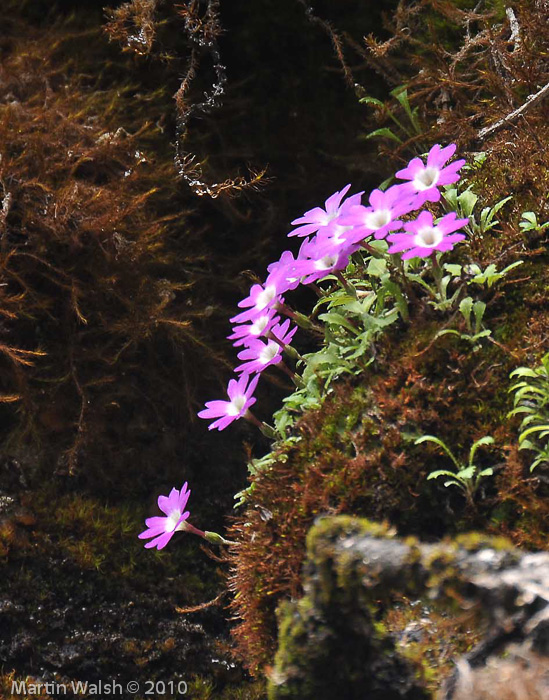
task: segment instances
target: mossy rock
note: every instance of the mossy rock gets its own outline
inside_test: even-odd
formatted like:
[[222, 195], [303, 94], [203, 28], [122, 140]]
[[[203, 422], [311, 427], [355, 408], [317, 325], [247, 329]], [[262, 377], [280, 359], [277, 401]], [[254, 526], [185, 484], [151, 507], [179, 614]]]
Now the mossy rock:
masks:
[[[476, 617], [469, 616], [467, 628], [476, 627], [476, 647], [467, 658], [476, 668], [505, 649], [513, 640], [542, 654], [547, 653], [544, 628], [544, 615], [549, 608], [549, 597], [544, 582], [549, 581], [549, 553], [523, 554], [503, 538], [474, 533], [434, 544], [423, 544], [414, 538], [396, 539], [386, 526], [359, 519], [342, 516], [320, 520], [311, 528], [307, 540], [307, 556], [304, 569], [304, 595], [299, 601], [284, 601], [279, 608], [279, 645], [269, 683], [269, 698], [329, 699], [339, 692], [346, 698], [430, 698], [451, 670], [442, 660], [446, 656], [466, 651], [462, 643], [471, 643], [471, 629], [449, 627], [438, 641], [438, 654], [424, 647], [423, 659], [418, 659], [409, 642], [397, 643], [403, 632], [416, 634], [422, 628], [415, 623], [398, 631], [392, 611], [402, 595], [415, 600], [433, 625], [444, 608], [455, 616], [461, 607], [476, 610]], [[450, 675], [447, 688], [455, 687]], [[488, 620], [488, 630], [481, 619]]]

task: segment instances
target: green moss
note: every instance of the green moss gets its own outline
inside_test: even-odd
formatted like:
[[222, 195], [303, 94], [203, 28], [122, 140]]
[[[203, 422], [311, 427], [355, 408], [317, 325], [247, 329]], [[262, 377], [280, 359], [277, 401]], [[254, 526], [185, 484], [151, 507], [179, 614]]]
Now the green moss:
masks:
[[309, 556], [306, 565], [305, 595], [296, 603], [286, 601], [278, 608], [279, 628], [279, 647], [275, 657], [274, 669], [270, 675], [269, 700], [300, 697], [304, 700], [322, 700], [332, 697], [336, 691], [345, 697], [387, 697], [391, 683], [396, 682], [402, 689], [404, 698], [428, 698], [422, 688], [422, 682], [411, 680], [411, 669], [398, 655], [384, 625], [378, 618], [379, 607], [378, 600], [379, 592], [372, 580], [365, 586], [364, 573], [356, 556], [339, 548], [336, 555], [333, 545], [352, 536], [392, 537], [394, 533], [385, 525], [342, 517], [319, 521], [311, 530], [307, 539]]
[[511, 541], [504, 537], [490, 536], [480, 532], [472, 532], [457, 535], [454, 541], [457, 546], [469, 552], [476, 552], [482, 549], [492, 549], [496, 551], [507, 551], [512, 552], [516, 550]]

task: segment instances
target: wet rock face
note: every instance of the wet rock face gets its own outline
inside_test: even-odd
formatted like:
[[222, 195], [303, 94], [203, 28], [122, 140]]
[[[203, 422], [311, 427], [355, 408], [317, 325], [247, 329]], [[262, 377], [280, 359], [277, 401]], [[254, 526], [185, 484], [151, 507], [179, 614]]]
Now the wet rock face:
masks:
[[[392, 596], [402, 594], [453, 606], [457, 598], [465, 606], [477, 606], [487, 623], [485, 635], [479, 644], [458, 662], [456, 672], [447, 680], [440, 692], [440, 700], [463, 700], [464, 688], [474, 689], [474, 673], [498, 664], [504, 651], [508, 656], [506, 664], [515, 662], [517, 671], [534, 687], [543, 681], [549, 694], [549, 680], [540, 672], [540, 668], [549, 668], [549, 553], [522, 553], [500, 538], [468, 535], [434, 545], [411, 540], [394, 539], [391, 532], [367, 521], [341, 517], [321, 520], [310, 531], [307, 542], [307, 562], [305, 568], [305, 596], [298, 602], [286, 603], [280, 610], [279, 646], [270, 684], [270, 699], [293, 698], [303, 700], [339, 697], [379, 700], [429, 698], [431, 694], [408, 662], [398, 652], [393, 639], [378, 622], [380, 608], [389, 605]], [[485, 678], [479, 674], [479, 693]], [[495, 696], [478, 694], [478, 700]], [[537, 694], [524, 699], [537, 700]]]
[[[189, 681], [197, 675], [209, 676], [220, 689], [227, 683], [240, 680], [239, 671], [218, 644], [229, 633], [216, 608], [193, 614], [180, 614], [177, 609], [188, 595], [185, 589], [188, 574], [162, 576], [154, 565], [154, 558], [139, 550], [134, 555], [138, 560], [130, 575], [125, 576], [114, 570], [114, 563], [110, 560], [98, 570], [85, 569], [68, 556], [65, 542], [55, 541], [61, 534], [51, 531], [44, 535], [37, 531], [37, 520], [31, 519], [16, 497], [8, 497], [0, 491], [0, 531], [6, 551], [0, 558], [2, 573], [0, 584], [0, 664], [6, 673], [15, 670], [15, 679], [31, 677], [43, 683], [80, 681], [92, 683], [117, 681], [123, 685], [136, 680], [143, 688], [145, 681]], [[136, 543], [132, 542], [122, 544], [127, 549]]]
[[484, 667], [474, 670], [467, 665], [460, 664], [459, 671], [460, 676], [452, 700], [544, 700], [548, 697], [549, 679], [549, 665], [546, 658], [532, 654], [523, 655], [513, 654], [510, 659], [503, 660], [499, 659], [490, 661]]

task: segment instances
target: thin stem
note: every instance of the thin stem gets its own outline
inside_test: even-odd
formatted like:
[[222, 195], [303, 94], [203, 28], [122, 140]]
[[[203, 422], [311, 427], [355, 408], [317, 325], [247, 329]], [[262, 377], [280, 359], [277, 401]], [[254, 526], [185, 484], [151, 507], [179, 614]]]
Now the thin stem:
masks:
[[447, 301], [446, 295], [443, 289], [442, 285], [442, 281], [443, 271], [439, 263], [435, 252], [435, 254], [431, 256], [433, 274], [438, 292], [438, 294], [441, 304]]
[[312, 321], [305, 315], [295, 311], [285, 303], [278, 302], [276, 309], [294, 321], [299, 326], [307, 330], [312, 330], [318, 332], [323, 333], [323, 328]]
[[286, 374], [291, 378], [296, 387], [303, 388], [303, 383], [300, 377], [287, 366], [282, 359], [276, 366], [278, 367]]
[[251, 423], [257, 427], [261, 430], [263, 425], [263, 423], [248, 409], [244, 414], [242, 417], [246, 420]]
[[243, 416], [246, 420], [256, 426], [261, 432], [265, 436], [270, 439], [276, 439], [276, 431], [271, 426], [266, 423], [261, 421], [248, 409]]
[[340, 271], [335, 271], [335, 275], [349, 295], [354, 297], [356, 300], [357, 296], [356, 289], [348, 282]]
[[364, 238], [360, 243], [360, 245], [374, 257], [377, 258], [383, 258], [386, 256], [381, 252], [379, 251], [374, 248], [367, 242], [365, 241], [368, 239]]
[[180, 524], [184, 527], [182, 529], [187, 532], [194, 534], [203, 538], [205, 538], [205, 532], [193, 526], [190, 522], [186, 521], [184, 521]]
[[326, 292], [319, 287], [316, 283], [312, 282], [305, 286], [309, 286], [316, 293], [319, 298], [326, 296]]

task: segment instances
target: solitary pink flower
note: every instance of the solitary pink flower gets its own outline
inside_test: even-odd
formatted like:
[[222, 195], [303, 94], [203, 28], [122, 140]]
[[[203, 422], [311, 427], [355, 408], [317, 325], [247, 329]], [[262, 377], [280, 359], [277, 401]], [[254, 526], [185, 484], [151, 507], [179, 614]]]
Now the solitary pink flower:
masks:
[[387, 251], [392, 254], [407, 251], [402, 255], [402, 259], [407, 259], [415, 257], [427, 257], [436, 251], [446, 252], [452, 249], [455, 243], [467, 237], [462, 233], [453, 233], [467, 224], [469, 219], [457, 219], [455, 212], [447, 214], [435, 225], [433, 221], [433, 217], [430, 212], [422, 211], [416, 220], [403, 224], [407, 233], [399, 233], [391, 234], [387, 238], [392, 244]]
[[158, 499], [158, 506], [165, 516], [157, 516], [146, 519], [146, 523], [147, 529], [137, 536], [141, 539], [153, 539], [145, 544], [145, 548], [157, 547], [159, 551], [164, 548], [173, 536], [176, 531], [180, 531], [186, 529], [186, 521], [191, 512], [184, 510], [191, 492], [187, 488], [187, 482], [185, 482], [180, 491], [174, 488], [172, 490], [168, 496], [160, 495]]
[[292, 225], [300, 225], [288, 234], [289, 237], [294, 236], [304, 237], [315, 233], [324, 227], [329, 225], [335, 220], [349, 207], [360, 203], [362, 192], [351, 196], [347, 199], [342, 201], [351, 186], [350, 183], [340, 191], [336, 192], [325, 201], [325, 210], [319, 207], [316, 207], [308, 211], [301, 217], [292, 221]]
[[427, 201], [435, 202], [440, 200], [440, 186], [457, 182], [460, 178], [458, 171], [465, 164], [466, 160], [458, 160], [446, 166], [445, 165], [455, 152], [456, 148], [455, 143], [442, 148], [438, 143], [430, 149], [426, 164], [418, 157], [411, 160], [407, 167], [397, 172], [396, 177], [410, 181], [410, 190], [418, 194], [414, 209], [417, 208]]
[[234, 421], [239, 419], [244, 416], [250, 407], [256, 402], [256, 398], [252, 396], [259, 380], [259, 375], [253, 378], [248, 385], [249, 373], [243, 373], [238, 380], [234, 379], [230, 380], [228, 385], [227, 392], [230, 401], [217, 400], [211, 401], [206, 403], [206, 408], [198, 413], [198, 416], [205, 419], [214, 418], [219, 419], [209, 425], [209, 430], [216, 428], [221, 431]]

